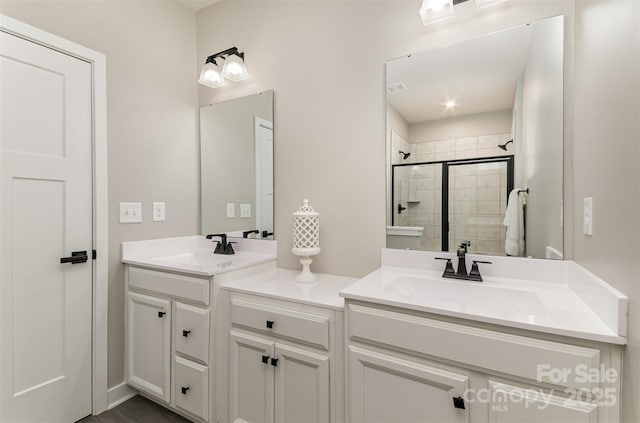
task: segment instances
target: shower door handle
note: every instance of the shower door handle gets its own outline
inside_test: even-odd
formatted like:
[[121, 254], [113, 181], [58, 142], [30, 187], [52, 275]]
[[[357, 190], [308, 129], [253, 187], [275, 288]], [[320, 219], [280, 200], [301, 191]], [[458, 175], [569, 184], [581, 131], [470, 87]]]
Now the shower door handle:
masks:
[[404, 207], [399, 203], [398, 202], [397, 210], [398, 214], [401, 214], [403, 210], [406, 210], [406, 207]]

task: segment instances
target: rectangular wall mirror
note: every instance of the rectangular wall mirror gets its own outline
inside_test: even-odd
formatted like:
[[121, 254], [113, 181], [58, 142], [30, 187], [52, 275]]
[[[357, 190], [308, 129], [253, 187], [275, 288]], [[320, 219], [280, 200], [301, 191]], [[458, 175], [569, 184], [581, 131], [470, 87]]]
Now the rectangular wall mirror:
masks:
[[563, 100], [564, 16], [557, 16], [484, 36], [464, 42], [420, 52], [389, 61], [386, 65], [387, 133], [387, 247], [454, 252], [462, 241], [471, 241], [470, 253], [558, 259], [563, 259]]
[[273, 224], [273, 90], [201, 107], [200, 112], [201, 190], [201, 226], [203, 234], [226, 233], [230, 236], [239, 237], [274, 239]]

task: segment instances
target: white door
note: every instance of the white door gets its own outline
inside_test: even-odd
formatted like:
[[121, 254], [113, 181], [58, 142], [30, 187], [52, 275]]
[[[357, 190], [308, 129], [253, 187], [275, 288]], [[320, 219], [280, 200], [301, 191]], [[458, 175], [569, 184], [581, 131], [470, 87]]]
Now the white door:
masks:
[[291, 346], [276, 343], [277, 366], [275, 368], [275, 422], [280, 423], [294, 422], [299, 423], [325, 423], [330, 421], [329, 384], [329, 356], [311, 352]]
[[[92, 69], [89, 63], [0, 31], [0, 345], [0, 421], [75, 421], [91, 413], [92, 259]], [[78, 251], [87, 251], [88, 261], [76, 264], [62, 264], [60, 259]]]
[[349, 351], [350, 385], [350, 417], [348, 421], [356, 423], [418, 423], [469, 423], [469, 404], [456, 406], [455, 399], [464, 401], [465, 392], [468, 387], [468, 376], [432, 367], [421, 361], [415, 361], [350, 346]]
[[273, 232], [273, 193], [274, 189], [273, 174], [273, 123], [255, 116], [255, 144], [256, 186], [256, 227], [262, 234], [265, 230], [268, 234]]
[[274, 357], [274, 344], [268, 340], [231, 330], [230, 335], [230, 376], [229, 383], [230, 421], [234, 422], [239, 419], [253, 423], [272, 423], [274, 415], [274, 379], [273, 364], [278, 363], [272, 361]]
[[127, 383], [166, 402], [170, 402], [170, 368], [171, 304], [170, 300], [155, 297], [131, 292], [127, 292], [127, 329], [126, 350], [127, 358], [126, 379]]

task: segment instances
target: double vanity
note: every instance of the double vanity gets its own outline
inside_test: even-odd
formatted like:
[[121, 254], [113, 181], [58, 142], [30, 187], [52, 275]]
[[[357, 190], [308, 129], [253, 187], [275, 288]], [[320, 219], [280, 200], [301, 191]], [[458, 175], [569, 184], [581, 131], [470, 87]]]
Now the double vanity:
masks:
[[322, 274], [314, 284], [295, 283], [296, 271], [276, 268], [276, 241], [237, 239], [234, 255], [213, 254], [215, 245], [201, 236], [123, 243], [123, 261], [126, 265], [126, 382], [153, 400], [196, 422], [480, 422], [558, 421], [567, 422], [620, 422], [621, 367], [626, 335], [627, 298], [573, 262], [490, 257], [491, 264], [482, 265], [483, 283], [442, 278], [445, 263], [434, 259], [443, 253], [383, 249], [381, 268], [359, 280]]

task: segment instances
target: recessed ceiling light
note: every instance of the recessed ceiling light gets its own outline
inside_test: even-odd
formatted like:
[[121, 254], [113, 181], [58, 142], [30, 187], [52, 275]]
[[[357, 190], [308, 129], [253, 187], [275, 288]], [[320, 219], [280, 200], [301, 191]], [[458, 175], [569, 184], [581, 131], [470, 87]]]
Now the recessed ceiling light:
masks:
[[448, 110], [450, 110], [457, 106], [457, 102], [456, 104], [455, 100], [447, 100], [445, 104], [445, 108]]

